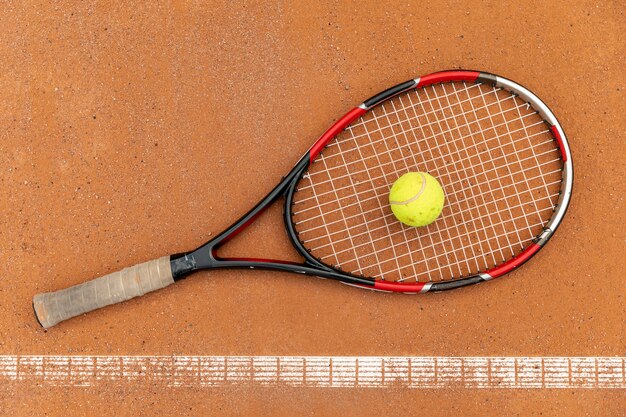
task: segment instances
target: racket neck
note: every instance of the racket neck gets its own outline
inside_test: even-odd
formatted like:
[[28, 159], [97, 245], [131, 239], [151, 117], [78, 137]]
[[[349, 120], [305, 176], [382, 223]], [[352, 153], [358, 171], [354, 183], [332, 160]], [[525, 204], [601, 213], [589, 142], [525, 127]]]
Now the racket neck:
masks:
[[297, 180], [309, 164], [309, 154], [306, 153], [276, 187], [265, 196], [259, 203], [220, 234], [191, 252], [182, 253], [171, 255], [170, 260], [174, 281], [179, 280], [198, 270], [233, 267], [262, 267], [274, 269], [283, 269], [280, 265], [289, 264], [281, 261], [267, 260], [258, 260], [250, 258], [228, 259], [221, 259], [216, 255], [219, 247], [235, 237], [251, 224], [272, 204], [280, 197], [285, 196], [286, 200], [285, 205], [289, 206], [293, 192], [288, 192], [295, 187]]

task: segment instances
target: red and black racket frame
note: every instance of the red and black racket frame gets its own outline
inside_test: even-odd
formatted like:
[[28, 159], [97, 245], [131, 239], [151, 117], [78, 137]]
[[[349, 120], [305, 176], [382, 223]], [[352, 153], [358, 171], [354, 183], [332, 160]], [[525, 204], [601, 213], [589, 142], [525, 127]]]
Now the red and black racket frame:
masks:
[[[274, 189], [253, 208], [220, 234], [193, 251], [171, 255], [170, 262], [174, 280], [179, 280], [198, 270], [233, 268], [263, 269], [293, 272], [338, 280], [343, 283], [373, 290], [409, 293], [419, 293], [449, 290], [490, 280], [512, 271], [530, 259], [545, 245], [561, 222], [570, 201], [573, 182], [573, 169], [569, 147], [563, 130], [551, 111], [537, 96], [517, 83], [496, 75], [478, 71], [453, 70], [434, 73], [404, 82], [373, 96], [344, 115], [325, 132]], [[409, 283], [386, 281], [372, 277], [360, 276], [345, 272], [326, 264], [312, 255], [299, 239], [292, 218], [293, 198], [300, 180], [310, 165], [319, 155], [328, 143], [353, 122], [373, 107], [403, 92], [443, 82], [470, 82], [491, 84], [505, 89], [529, 102], [542, 117], [552, 132], [560, 150], [564, 174], [558, 203], [552, 217], [540, 235], [518, 255], [510, 260], [484, 272], [454, 280], [434, 282], [413, 282]], [[263, 211], [284, 196], [284, 220], [287, 232], [295, 248], [306, 259], [301, 263], [279, 260], [250, 258], [221, 258], [217, 253], [219, 248], [242, 231], [259, 217]]]

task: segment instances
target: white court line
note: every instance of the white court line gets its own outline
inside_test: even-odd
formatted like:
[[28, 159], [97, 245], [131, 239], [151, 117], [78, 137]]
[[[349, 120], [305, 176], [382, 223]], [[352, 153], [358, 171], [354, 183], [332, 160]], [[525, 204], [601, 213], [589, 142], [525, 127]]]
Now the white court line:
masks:
[[483, 389], [622, 389], [626, 388], [625, 368], [626, 357], [374, 357], [314, 356], [70, 356], [0, 355], [0, 389], [15, 383], [33, 383], [50, 386], [87, 387], [109, 382], [137, 385], [146, 384], [174, 387], [216, 387], [246, 385], [336, 388], [406, 388], [433, 389], [456, 388]]

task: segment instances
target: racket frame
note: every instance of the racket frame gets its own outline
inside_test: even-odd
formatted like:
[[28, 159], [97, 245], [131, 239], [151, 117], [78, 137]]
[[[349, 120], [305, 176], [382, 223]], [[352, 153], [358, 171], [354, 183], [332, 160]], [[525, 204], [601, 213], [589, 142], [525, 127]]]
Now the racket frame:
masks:
[[[376, 290], [409, 293], [418, 293], [448, 290], [487, 281], [510, 272], [529, 260], [546, 244], [561, 223], [570, 201], [573, 184], [573, 167], [571, 153], [564, 131], [550, 109], [531, 91], [508, 79], [490, 73], [475, 71], [454, 70], [434, 73], [401, 83], [373, 96], [348, 112], [330, 127], [313, 145], [276, 187], [248, 212], [217, 236], [193, 251], [172, 255], [170, 261], [174, 281], [182, 279], [192, 272], [205, 269], [232, 268], [266, 269], [292, 272], [337, 280], [346, 284]], [[292, 202], [298, 183], [310, 165], [333, 139], [354, 121], [377, 105], [397, 95], [412, 89], [438, 83], [458, 81], [484, 83], [502, 88], [522, 98], [534, 108], [550, 128], [557, 142], [563, 162], [563, 176], [560, 195], [553, 215], [540, 235], [519, 254], [506, 262], [479, 274], [449, 281], [407, 283], [378, 280], [372, 277], [358, 276], [332, 267], [315, 258], [300, 241], [292, 220]], [[221, 258], [217, 253], [219, 247], [237, 235], [253, 222], [280, 197], [284, 197], [284, 217], [287, 233], [294, 247], [305, 259], [303, 263], [270, 259], [248, 258]]]

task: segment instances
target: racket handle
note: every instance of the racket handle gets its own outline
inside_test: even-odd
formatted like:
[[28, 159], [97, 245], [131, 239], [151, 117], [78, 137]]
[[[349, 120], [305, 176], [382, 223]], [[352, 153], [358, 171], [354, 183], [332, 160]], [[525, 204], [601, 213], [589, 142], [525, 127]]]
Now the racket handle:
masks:
[[54, 292], [36, 294], [33, 299], [33, 305], [38, 322], [46, 329], [62, 321], [105, 306], [121, 302], [166, 287], [174, 282], [172, 275], [169, 256], [165, 256], [158, 259], [132, 266], [87, 282]]

